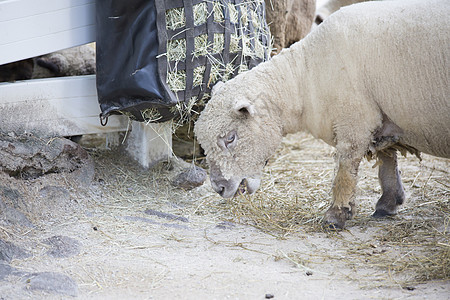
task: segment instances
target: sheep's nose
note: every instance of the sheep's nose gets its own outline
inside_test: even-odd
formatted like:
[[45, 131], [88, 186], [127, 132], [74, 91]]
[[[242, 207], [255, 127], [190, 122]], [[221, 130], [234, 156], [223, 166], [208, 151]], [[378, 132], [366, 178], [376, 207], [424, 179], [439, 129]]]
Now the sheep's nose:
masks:
[[217, 183], [212, 182], [212, 186], [215, 192], [216, 191], [220, 196], [224, 196], [223, 195], [225, 191], [225, 186], [223, 184]]
[[221, 191], [217, 191], [220, 196], [224, 196], [223, 195], [225, 191], [225, 187], [221, 187], [220, 190]]

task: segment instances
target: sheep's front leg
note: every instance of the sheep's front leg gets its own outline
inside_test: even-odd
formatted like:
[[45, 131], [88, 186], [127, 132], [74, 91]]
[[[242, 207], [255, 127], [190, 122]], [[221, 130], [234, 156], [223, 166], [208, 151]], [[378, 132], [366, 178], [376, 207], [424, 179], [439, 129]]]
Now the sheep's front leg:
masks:
[[354, 204], [357, 179], [357, 173], [361, 159], [360, 157], [350, 158], [338, 154], [337, 163], [337, 173], [334, 179], [332, 193], [333, 201], [331, 206], [326, 213], [323, 220], [325, 224], [332, 228], [341, 229], [344, 227], [346, 221], [352, 218], [355, 213], [355, 202]]
[[397, 207], [403, 203], [405, 199], [405, 195], [403, 186], [398, 168], [396, 150], [391, 149], [384, 152], [378, 152], [378, 159], [380, 159], [382, 163], [379, 167], [378, 175], [380, 184], [382, 189], [382, 195], [376, 205], [376, 210], [372, 217], [384, 217], [390, 215], [395, 215], [397, 212]]

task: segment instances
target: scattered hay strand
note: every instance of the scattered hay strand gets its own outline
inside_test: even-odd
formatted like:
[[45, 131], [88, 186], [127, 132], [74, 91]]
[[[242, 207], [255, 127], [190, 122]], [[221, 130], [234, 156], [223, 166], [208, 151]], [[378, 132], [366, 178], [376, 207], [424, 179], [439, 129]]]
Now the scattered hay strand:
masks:
[[265, 50], [263, 45], [260, 40], [256, 39], [255, 40], [255, 55], [259, 58], [263, 59], [265, 54]]
[[261, 22], [260, 18], [256, 12], [252, 10], [250, 10], [250, 14], [252, 22], [252, 24], [254, 28], [258, 28], [258, 30], [261, 26]]
[[[305, 134], [298, 134], [295, 141], [286, 138], [281, 148], [267, 166], [262, 179], [264, 183], [260, 191], [252, 195], [241, 195], [227, 201], [225, 207], [231, 211], [229, 219], [246, 225], [250, 225], [278, 238], [286, 238], [292, 235], [327, 233], [328, 238], [339, 240], [342, 244], [342, 256], [330, 256], [326, 248], [316, 253], [318, 260], [339, 261], [356, 268], [365, 268], [378, 278], [376, 281], [365, 281], [347, 274], [349, 280], [358, 280], [362, 285], [375, 286], [409, 286], [431, 280], [450, 280], [450, 200], [448, 188], [450, 161], [445, 162], [437, 172], [434, 166], [419, 175], [414, 171], [409, 178], [407, 170], [403, 172], [405, 187], [410, 182], [415, 182], [410, 188], [411, 196], [422, 200], [416, 204], [409, 203], [409, 207], [404, 209], [399, 216], [383, 220], [370, 219], [374, 204], [380, 195], [380, 189], [374, 190], [373, 186], [378, 186], [377, 171], [372, 169], [369, 162], [363, 163], [360, 173], [362, 183], [359, 187], [359, 205], [357, 217], [348, 223], [349, 228], [364, 228], [372, 232], [363, 240], [345, 232], [329, 231], [321, 226], [321, 219], [329, 205], [331, 197], [330, 190], [334, 173], [333, 148], [326, 146], [321, 146], [322, 142], [315, 141]], [[416, 164], [420, 163], [412, 156], [401, 160]], [[308, 152], [308, 157], [303, 154], [303, 148]], [[362, 198], [367, 193], [370, 197]]]
[[225, 81], [229, 80], [233, 75], [235, 68], [233, 64], [231, 63], [229, 63], [225, 65], [224, 74], [223, 72], [222, 80]]
[[239, 67], [238, 73], [240, 74], [241, 73], [248, 71], [248, 66], [244, 64], [241, 64]]
[[[131, 214], [123, 211], [122, 207], [127, 206], [137, 211], [144, 206], [162, 206], [175, 201], [185, 204], [184, 213], [191, 216], [206, 216], [211, 222], [230, 221], [252, 226], [277, 238], [301, 239], [312, 236], [332, 239], [333, 252], [316, 244], [315, 250], [307, 253], [290, 250], [281, 253], [279, 259], [292, 262], [298, 267], [305, 270], [322, 271], [321, 262], [327, 265], [338, 263], [351, 270], [349, 274], [341, 273], [349, 280], [355, 281], [363, 287], [409, 286], [431, 280], [450, 280], [450, 209], [449, 178], [450, 162], [424, 156], [422, 164], [412, 157], [399, 159], [404, 181], [411, 196], [404, 209], [398, 216], [382, 220], [368, 218], [379, 195], [376, 171], [372, 169], [370, 163], [363, 163], [360, 172], [361, 181], [366, 183], [360, 185], [358, 215], [348, 225], [349, 229], [342, 232], [329, 232], [323, 229], [320, 222], [321, 217], [329, 205], [331, 184], [334, 171], [333, 149], [305, 134], [297, 134], [285, 138], [281, 147], [265, 169], [262, 188], [254, 195], [243, 195], [224, 201], [207, 186], [188, 192], [179, 192], [167, 186], [167, 167], [153, 170], [149, 173], [128, 165], [123, 161], [112, 160], [114, 164], [98, 161], [96, 176], [104, 179], [108, 192], [104, 197], [110, 199], [117, 214]], [[192, 109], [199, 100], [194, 97], [178, 109], [185, 111]], [[371, 274], [363, 279], [360, 274]], [[407, 168], [411, 165], [416, 166], [411, 171]]]
[[243, 56], [254, 57], [255, 55], [255, 54], [251, 47], [251, 38], [250, 38], [247, 36], [241, 36], [242, 44], [242, 54]]
[[209, 80], [207, 84], [208, 87], [210, 87], [216, 83], [220, 77], [220, 65], [216, 64], [213, 64], [211, 67]]
[[154, 108], [150, 108], [142, 111], [141, 112], [143, 119], [146, 120], [146, 123], [155, 122], [162, 118], [161, 114], [160, 114], [158, 109]]

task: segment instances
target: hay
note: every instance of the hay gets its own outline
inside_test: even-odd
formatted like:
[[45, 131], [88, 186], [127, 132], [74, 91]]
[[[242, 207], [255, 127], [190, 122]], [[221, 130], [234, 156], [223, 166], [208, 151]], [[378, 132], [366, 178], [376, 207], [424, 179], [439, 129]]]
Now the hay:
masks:
[[175, 30], [179, 28], [185, 27], [186, 23], [184, 7], [180, 8], [176, 8], [170, 9], [166, 11], [166, 28], [170, 30]]
[[331, 231], [322, 226], [321, 219], [329, 205], [334, 168], [333, 148], [329, 147], [305, 134], [297, 134], [295, 140], [285, 139], [282, 146], [267, 166], [263, 176], [261, 189], [254, 195], [241, 195], [226, 201], [223, 209], [229, 209], [230, 215], [227, 220], [249, 225], [278, 238], [283, 239], [308, 233], [309, 235], [324, 234], [342, 244], [342, 256], [331, 255], [327, 249], [318, 251], [308, 259], [304, 256], [295, 257], [295, 253], [287, 253], [282, 259], [289, 261], [293, 260], [308, 267], [312, 267], [312, 262], [304, 263], [314, 258], [318, 261], [339, 261], [355, 268], [365, 268], [377, 276], [377, 281], [362, 278], [357, 274], [346, 274], [348, 279], [360, 282], [361, 286], [373, 287], [384, 286], [410, 286], [431, 280], [450, 280], [450, 208], [449, 177], [450, 161], [445, 162], [438, 172], [434, 166], [428, 168], [422, 164], [423, 174], [418, 174], [414, 171], [409, 176], [402, 163], [419, 165], [419, 161], [413, 157], [401, 158], [400, 167], [403, 171], [403, 181], [412, 198], [419, 199], [417, 203], [407, 202], [398, 216], [382, 220], [372, 219], [370, 216], [376, 201], [381, 194], [378, 185], [377, 170], [372, 169], [370, 162], [363, 162], [361, 167], [358, 197], [358, 208], [356, 217], [347, 224], [351, 231], [371, 230], [363, 239], [345, 231], [341, 232]]
[[194, 37], [194, 41], [195, 49], [193, 53], [192, 53], [194, 57], [198, 57], [207, 55], [209, 53], [208, 50], [208, 36], [205, 34]]
[[186, 57], [186, 50], [185, 52], [186, 46], [186, 40], [182, 39], [178, 39], [180, 40], [169, 40], [167, 43], [167, 49], [171, 49], [167, 53], [167, 59], [170, 61], [184, 61]]
[[[342, 266], [345, 271], [329, 274], [330, 278], [337, 277], [355, 282], [362, 288], [393, 287], [413, 287], [417, 284], [431, 280], [450, 280], [450, 206], [449, 179], [450, 161], [433, 158], [425, 155], [421, 164], [413, 157], [399, 158], [404, 184], [410, 196], [398, 216], [381, 220], [373, 219], [369, 217], [380, 194], [376, 171], [371, 168], [371, 163], [365, 162], [361, 165], [358, 197], [358, 210], [355, 219], [348, 222], [348, 229], [340, 232], [326, 230], [320, 225], [321, 218], [328, 207], [331, 196], [330, 191], [334, 172], [334, 149], [306, 134], [297, 134], [284, 138], [283, 143], [265, 169], [261, 189], [254, 195], [242, 195], [226, 201], [214, 193], [209, 185], [187, 192], [176, 190], [168, 184], [169, 164], [160, 164], [150, 171], [145, 171], [125, 159], [117, 160], [115, 155], [109, 161], [96, 157], [97, 180], [102, 179], [103, 197], [115, 215], [127, 215], [150, 207], [208, 222], [206, 233], [213, 225], [226, 221], [252, 226], [276, 238], [287, 239], [299, 244], [299, 248], [253, 246], [254, 240], [249, 238], [243, 243], [234, 241], [240, 237], [238, 228], [229, 231], [230, 243], [212, 239], [214, 233], [208, 237], [212, 242], [235, 248], [239, 251], [258, 251], [278, 260], [291, 264], [303, 272], [326, 273], [337, 266]], [[195, 113], [195, 104], [202, 101], [193, 97], [187, 104], [179, 103], [179, 111]], [[130, 226], [115, 229], [124, 238], [120, 242], [127, 246], [126, 239]], [[327, 245], [332, 245], [332, 249], [320, 244], [323, 239], [327, 240]], [[314, 250], [302, 252], [301, 247]], [[95, 206], [106, 206], [102, 201]], [[257, 242], [266, 242], [263, 238]]]
[[173, 122], [173, 132], [175, 133], [177, 129], [187, 124], [197, 117], [199, 116], [200, 112], [199, 107], [203, 107], [205, 105], [205, 101], [211, 96], [206, 92], [200, 100], [197, 96], [192, 96], [188, 102], [179, 102], [171, 108], [173, 114], [179, 116], [175, 122]]
[[250, 14], [252, 22], [253, 27], [256, 28], [261, 28], [261, 22], [260, 18], [256, 12], [252, 10], [250, 10]]
[[193, 6], [194, 20], [194, 25], [197, 26], [201, 25], [207, 22], [208, 15], [207, 4], [206, 2], [203, 2]]
[[168, 72], [167, 75], [168, 80], [167, 81], [168, 84], [170, 89], [175, 92], [184, 90], [186, 87], [186, 74], [184, 70], [180, 70], [182, 71], [176, 71]]
[[224, 34], [214, 34], [214, 37], [212, 51], [213, 54], [220, 53], [224, 50]]
[[230, 53], [238, 53], [241, 49], [240, 44], [240, 40], [241, 40], [237, 34], [231, 34], [230, 43]]
[[[330, 149], [317, 148], [317, 155], [323, 154], [322, 162], [330, 162], [326, 167], [322, 164], [317, 166], [317, 161], [298, 157], [298, 151], [292, 153], [292, 146], [284, 144], [283, 148], [279, 149], [276, 155], [278, 159], [274, 161], [270, 161], [266, 169], [262, 180], [264, 184], [259, 192], [251, 196], [245, 194], [228, 201], [234, 216], [241, 222], [255, 227], [280, 238], [284, 238], [300, 230], [306, 230], [302, 227], [307, 225], [309, 230], [322, 230], [320, 220], [328, 205], [330, 196], [329, 191], [334, 170], [333, 157], [332, 159]], [[311, 142], [311, 138], [307, 136], [298, 140], [298, 144]]]
[[213, 11], [214, 19], [213, 17], [214, 22], [221, 23], [223, 23], [225, 19], [224, 18], [224, 12], [223, 14], [224, 6], [219, 2], [214, 2], [213, 7]]
[[235, 23], [235, 24], [238, 23], [238, 11], [236, 7], [236, 6], [231, 3], [228, 3], [228, 10], [230, 17], [230, 22]]
[[239, 5], [240, 10], [241, 14], [241, 24], [244, 26], [248, 26], [249, 20], [249, 16], [248, 9], [247, 5], [243, 3], [244, 4]]
[[[215, 32], [212, 41], [208, 43], [208, 34], [202, 34], [194, 36], [194, 50], [191, 54], [193, 61], [205, 57], [211, 66], [210, 73], [206, 79], [204, 75], [206, 68], [195, 67], [193, 74], [193, 86], [186, 86], [186, 76], [192, 76], [179, 68], [179, 62], [184, 62], [190, 55], [186, 53], [186, 41], [181, 33], [191, 29], [184, 28], [186, 24], [185, 8], [174, 8], [166, 11], [166, 30], [183, 30], [166, 43], [166, 53], [161, 53], [159, 57], [166, 56], [168, 63], [168, 67], [166, 79], [169, 88], [175, 93], [200, 86], [202, 88], [204, 83], [208, 89], [219, 80], [226, 81], [232, 78], [235, 74], [247, 71], [250, 60], [263, 60], [268, 57], [269, 47], [263, 45], [262, 36], [270, 37], [263, 16], [259, 16], [257, 12], [265, 2], [258, 0], [253, 0], [238, 4], [228, 3], [224, 4], [219, 1], [212, 1], [212, 10], [208, 12], [208, 6], [206, 1], [193, 6], [194, 26], [204, 25], [211, 16], [214, 22], [225, 23], [225, 16], [229, 17], [235, 32], [230, 35], [229, 54], [240, 54], [240, 64], [236, 64], [237, 56], [232, 56], [233, 61], [229, 62], [222, 57], [225, 48], [225, 33], [219, 33]], [[188, 102], [192, 99], [179, 99]], [[184, 107], [193, 106], [199, 106], [189, 104]], [[183, 113], [185, 117], [191, 113]], [[176, 112], [182, 107], [178, 106]]]
[[155, 122], [162, 118], [162, 117], [157, 108], [150, 108], [142, 111], [141, 112], [143, 119], [146, 120], [146, 123]]
[[[193, 82], [193, 86], [199, 86], [202, 84], [205, 70], [207, 68], [204, 66], [199, 66], [194, 69], [193, 76], [194, 74]], [[192, 98], [191, 99], [192, 101]]]
[[265, 49], [263, 45], [260, 40], [256, 39], [255, 42], [255, 55], [259, 58], [263, 59], [265, 54]]
[[233, 64], [233, 63], [229, 63], [225, 65], [224, 71], [222, 77], [222, 81], [225, 81], [230, 80], [234, 73], [235, 67]]
[[239, 66], [238, 74], [248, 71], [248, 66], [243, 64]]

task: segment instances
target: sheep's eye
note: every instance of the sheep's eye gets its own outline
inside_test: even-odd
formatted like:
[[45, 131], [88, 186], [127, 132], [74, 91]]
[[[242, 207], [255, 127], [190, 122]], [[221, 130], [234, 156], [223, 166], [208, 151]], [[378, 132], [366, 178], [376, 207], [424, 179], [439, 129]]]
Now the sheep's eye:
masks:
[[230, 148], [228, 147], [233, 145], [236, 140], [237, 136], [236, 137], [236, 132], [232, 131], [234, 132], [229, 133], [225, 139], [224, 138], [224, 143], [226, 148]]
[[235, 134], [234, 133], [232, 134], [227, 137], [226, 143], [227, 142], [228, 143], [232, 143], [235, 139]]

